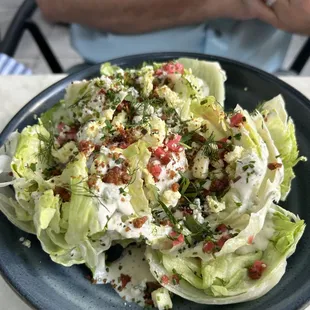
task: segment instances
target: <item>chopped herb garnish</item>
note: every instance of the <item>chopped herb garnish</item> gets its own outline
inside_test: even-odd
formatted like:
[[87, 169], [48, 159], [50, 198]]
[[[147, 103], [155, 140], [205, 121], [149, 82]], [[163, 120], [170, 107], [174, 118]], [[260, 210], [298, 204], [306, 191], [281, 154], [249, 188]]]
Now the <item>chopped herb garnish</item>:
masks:
[[234, 135], [234, 138], [237, 140], [241, 140], [241, 138], [242, 134], [240, 133], [238, 133]]

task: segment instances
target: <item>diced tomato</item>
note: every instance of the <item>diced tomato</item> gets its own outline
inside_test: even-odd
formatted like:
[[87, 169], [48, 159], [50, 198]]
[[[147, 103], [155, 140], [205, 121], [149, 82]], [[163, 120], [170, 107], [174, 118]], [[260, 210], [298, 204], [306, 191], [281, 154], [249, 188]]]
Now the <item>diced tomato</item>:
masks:
[[78, 132], [77, 128], [73, 127], [71, 127], [70, 130], [65, 133], [68, 140], [76, 140], [77, 130]]
[[228, 230], [227, 226], [225, 224], [221, 224], [217, 226], [216, 231], [224, 233], [225, 232]]
[[163, 149], [162, 147], [158, 147], [153, 153], [155, 156], [156, 157], [160, 160], [161, 164], [166, 165], [171, 161], [170, 154]]
[[173, 240], [172, 245], [173, 243], [173, 247], [179, 244], [184, 242], [184, 235], [182, 234], [180, 234], [176, 232], [172, 231], [169, 235]]
[[175, 152], [179, 152], [183, 150], [183, 147], [179, 144], [181, 139], [181, 136], [179, 135], [175, 135], [173, 139], [169, 140], [166, 144], [166, 145], [170, 151]]
[[267, 266], [264, 262], [260, 261], [255, 261], [252, 266], [248, 269], [248, 275], [251, 279], [255, 280], [259, 279], [262, 275], [263, 271], [267, 268]]
[[154, 176], [152, 177], [158, 178], [162, 170], [161, 166], [159, 165], [153, 165], [150, 167], [149, 168], [150, 173]]
[[158, 147], [154, 152], [154, 154], [158, 159], [159, 157], [159, 159], [163, 157], [167, 154], [162, 147]]
[[61, 122], [57, 125], [57, 129], [59, 133], [62, 132], [65, 126], [66, 125], [62, 122]]
[[227, 240], [231, 238], [231, 236], [229, 235], [225, 235], [221, 237], [217, 242], [217, 246], [221, 249], [224, 245]]
[[171, 156], [170, 158], [169, 154], [166, 154], [165, 156], [160, 159], [161, 164], [166, 165], [171, 161]]
[[125, 288], [127, 284], [131, 281], [131, 277], [129, 275], [121, 274], [120, 278], [121, 282], [122, 289], [123, 288]]
[[175, 62], [175, 70], [180, 73], [183, 74], [184, 72], [184, 68], [183, 64], [181, 64], [177, 62], [176, 64]]
[[224, 137], [226, 138], [223, 138], [217, 142], [217, 145], [219, 149], [223, 149], [226, 142], [227, 142], [228, 138]]
[[248, 237], [248, 244], [252, 244], [254, 239], [254, 236], [252, 235]]
[[210, 253], [214, 250], [215, 246], [214, 242], [211, 241], [207, 241], [203, 246], [203, 252], [206, 253]]
[[148, 217], [146, 216], [142, 216], [144, 217], [134, 219], [133, 222], [133, 226], [136, 228], [141, 228], [145, 223], [148, 219]]
[[183, 74], [184, 72], [184, 67], [183, 65], [179, 63], [174, 63], [170, 62], [168, 63], [164, 65], [163, 65], [162, 69], [168, 73], [168, 74], [179, 73]]
[[230, 123], [231, 127], [237, 127], [244, 122], [244, 117], [242, 113], [239, 112], [237, 113], [230, 118]]
[[169, 277], [167, 275], [163, 275], [161, 278], [160, 283], [165, 285], [169, 284]]

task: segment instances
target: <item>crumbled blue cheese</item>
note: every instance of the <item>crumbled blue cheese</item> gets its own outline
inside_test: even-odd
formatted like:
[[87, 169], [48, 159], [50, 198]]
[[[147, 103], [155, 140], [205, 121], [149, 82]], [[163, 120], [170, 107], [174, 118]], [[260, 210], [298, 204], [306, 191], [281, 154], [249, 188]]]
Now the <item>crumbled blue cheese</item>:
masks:
[[178, 191], [176, 192], [173, 191], [169, 189], [169, 190], [164, 191], [161, 197], [162, 202], [164, 203], [169, 207], [173, 207], [177, 205], [178, 201], [181, 197], [181, 195]]

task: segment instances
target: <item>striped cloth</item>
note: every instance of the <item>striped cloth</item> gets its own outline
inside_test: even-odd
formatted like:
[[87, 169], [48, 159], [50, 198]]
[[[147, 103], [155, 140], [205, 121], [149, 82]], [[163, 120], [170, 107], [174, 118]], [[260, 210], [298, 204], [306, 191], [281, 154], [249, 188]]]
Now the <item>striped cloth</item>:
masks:
[[32, 73], [32, 71], [24, 65], [18, 62], [14, 59], [6, 55], [7, 54], [0, 53], [0, 75], [31, 75]]

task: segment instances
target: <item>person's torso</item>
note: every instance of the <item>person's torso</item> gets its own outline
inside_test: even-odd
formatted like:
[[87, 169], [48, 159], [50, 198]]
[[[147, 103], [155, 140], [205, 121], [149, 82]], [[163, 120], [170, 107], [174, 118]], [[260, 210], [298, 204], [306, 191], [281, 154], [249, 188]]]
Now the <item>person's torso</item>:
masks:
[[225, 19], [221, 19], [203, 24], [176, 28], [143, 34], [131, 35], [118, 35], [104, 32], [74, 24], [71, 26], [71, 34], [72, 44], [85, 60], [92, 63], [102, 62], [114, 58], [136, 54], [156, 52], [166, 52], [170, 51], [181, 52], [193, 52], [221, 56], [247, 63], [270, 72], [274, 72], [280, 69], [284, 59], [291, 39], [291, 35], [275, 28], [262, 22], [254, 20], [239, 22]]

